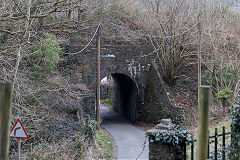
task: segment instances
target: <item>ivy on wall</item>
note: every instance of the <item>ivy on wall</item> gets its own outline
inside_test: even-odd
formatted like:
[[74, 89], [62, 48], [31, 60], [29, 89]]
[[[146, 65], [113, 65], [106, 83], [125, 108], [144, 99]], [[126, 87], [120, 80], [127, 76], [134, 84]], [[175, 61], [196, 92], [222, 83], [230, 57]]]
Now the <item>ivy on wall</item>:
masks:
[[240, 159], [240, 102], [238, 102], [238, 104], [233, 105], [231, 113], [232, 122], [231, 127], [231, 144], [230, 159], [235, 160], [235, 159], [238, 160]]
[[161, 132], [155, 133], [148, 132], [147, 135], [148, 139], [149, 138], [150, 143], [157, 142], [161, 142], [159, 143], [164, 144], [168, 145], [173, 148], [176, 152], [176, 160], [181, 160], [183, 159], [184, 151], [184, 145], [189, 144], [191, 141], [189, 134], [187, 130], [183, 130], [177, 125], [173, 127], [174, 129], [172, 130], [160, 133]]

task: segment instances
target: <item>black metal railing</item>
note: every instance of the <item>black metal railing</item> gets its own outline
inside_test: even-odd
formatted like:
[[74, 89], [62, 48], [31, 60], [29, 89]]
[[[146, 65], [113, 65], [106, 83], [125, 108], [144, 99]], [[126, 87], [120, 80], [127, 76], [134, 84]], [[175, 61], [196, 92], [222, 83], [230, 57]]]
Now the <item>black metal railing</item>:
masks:
[[[227, 146], [231, 145], [230, 144], [230, 141], [226, 141], [226, 137], [230, 135], [232, 133], [230, 132], [226, 132], [226, 129], [224, 125], [222, 128], [222, 133], [220, 134], [218, 134], [218, 130], [219, 129], [215, 128], [214, 136], [213, 134], [212, 136], [208, 134], [208, 143], [207, 154], [207, 158], [210, 160], [217, 160], [221, 159], [222, 160], [226, 160], [227, 152], [226, 154]], [[194, 153], [195, 145], [197, 141], [198, 140], [194, 139], [194, 135], [191, 135], [191, 140], [190, 144], [189, 144], [184, 147], [184, 160], [194, 160]], [[227, 139], [230, 140], [230, 137]]]

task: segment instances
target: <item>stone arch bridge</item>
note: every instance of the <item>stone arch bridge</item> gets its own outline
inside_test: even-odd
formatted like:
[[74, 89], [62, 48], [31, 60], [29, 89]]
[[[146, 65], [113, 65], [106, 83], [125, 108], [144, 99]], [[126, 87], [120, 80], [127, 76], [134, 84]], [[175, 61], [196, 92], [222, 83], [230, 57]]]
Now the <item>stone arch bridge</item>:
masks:
[[[137, 121], [142, 121], [155, 123], [164, 118], [170, 118], [176, 122], [180, 122], [182, 115], [182, 110], [172, 105], [167, 94], [166, 89], [159, 73], [156, 65], [152, 62], [154, 58], [153, 56], [144, 56], [152, 53], [152, 47], [148, 46], [119, 44], [107, 45], [101, 46], [101, 55], [113, 54], [116, 58], [101, 58], [101, 79], [107, 76], [111, 75], [114, 82], [114, 99], [113, 108], [118, 112], [125, 115], [130, 120], [134, 122]], [[82, 108], [88, 113], [95, 114], [96, 89], [97, 75], [97, 46], [89, 46], [85, 51], [77, 55], [64, 55], [65, 63], [76, 66], [72, 70], [82, 78], [72, 77], [85, 84], [89, 90], [90, 96], [82, 99]], [[75, 52], [80, 50], [83, 46], [66, 46], [68, 52]]]

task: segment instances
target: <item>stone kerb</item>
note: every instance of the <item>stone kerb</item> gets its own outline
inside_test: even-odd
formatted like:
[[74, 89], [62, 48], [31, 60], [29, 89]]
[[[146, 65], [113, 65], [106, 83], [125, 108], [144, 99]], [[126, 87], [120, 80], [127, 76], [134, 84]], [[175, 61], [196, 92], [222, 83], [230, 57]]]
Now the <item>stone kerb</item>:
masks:
[[[157, 141], [151, 142], [149, 137], [149, 160], [175, 160], [176, 155], [176, 151], [169, 145], [161, 143], [161, 141]], [[149, 134], [151, 135], [159, 133], [160, 134], [166, 132], [172, 131], [174, 127], [174, 126], [172, 123], [171, 119], [162, 119], [159, 125], [158, 123], [154, 128], [147, 131], [148, 136]]]

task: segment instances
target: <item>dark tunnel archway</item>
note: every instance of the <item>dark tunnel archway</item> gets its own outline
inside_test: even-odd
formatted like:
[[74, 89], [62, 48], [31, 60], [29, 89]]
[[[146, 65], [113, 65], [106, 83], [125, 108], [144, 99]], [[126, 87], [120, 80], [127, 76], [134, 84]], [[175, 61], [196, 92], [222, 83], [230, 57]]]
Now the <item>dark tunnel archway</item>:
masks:
[[124, 74], [119, 73], [115, 73], [110, 75], [112, 76], [114, 83], [114, 94], [113, 109], [122, 114], [128, 119], [133, 122], [137, 121], [136, 120], [137, 104], [138, 89], [137, 85], [134, 80], [133, 80], [128, 76]]

